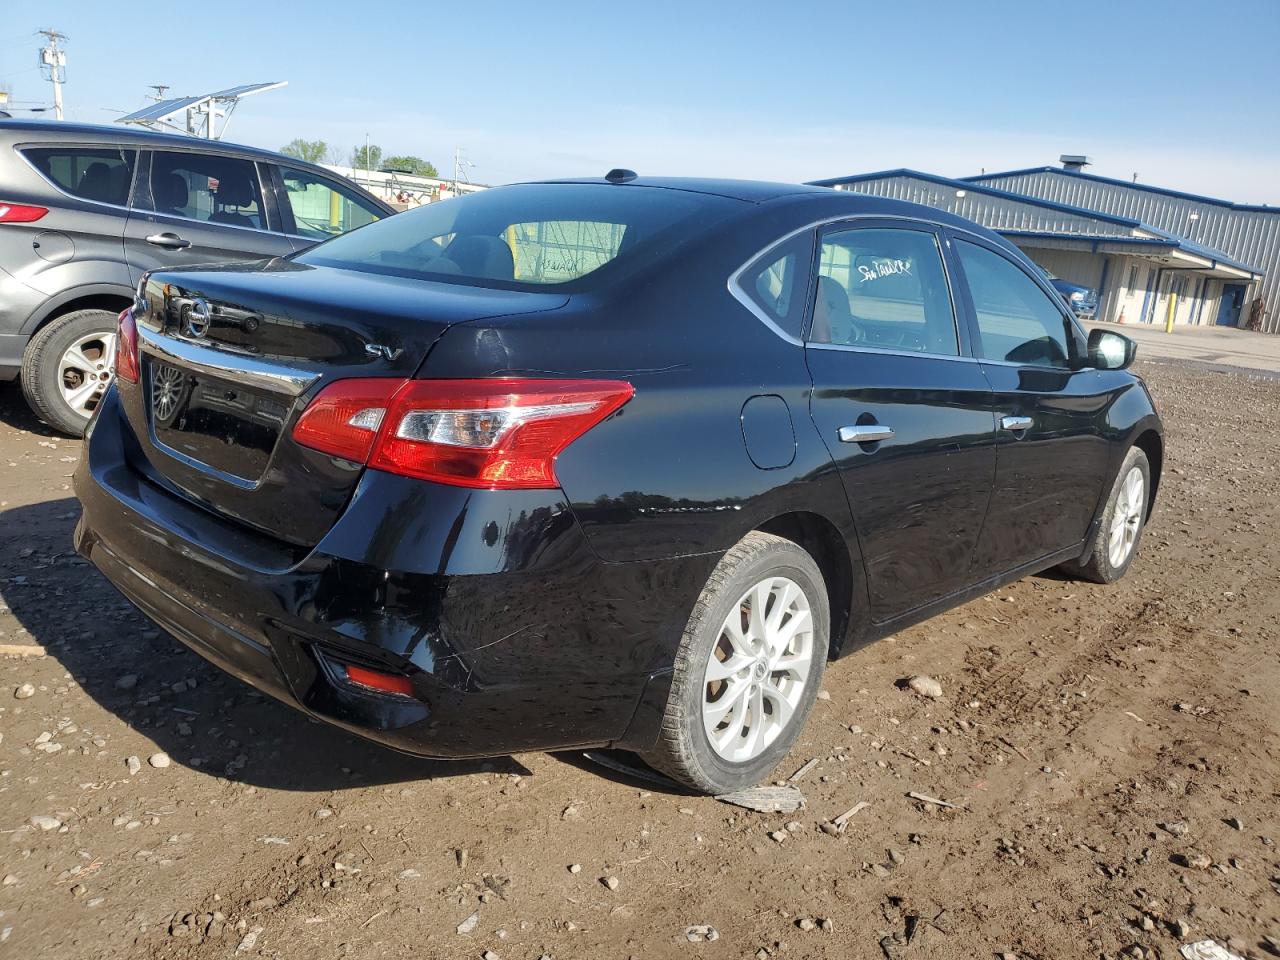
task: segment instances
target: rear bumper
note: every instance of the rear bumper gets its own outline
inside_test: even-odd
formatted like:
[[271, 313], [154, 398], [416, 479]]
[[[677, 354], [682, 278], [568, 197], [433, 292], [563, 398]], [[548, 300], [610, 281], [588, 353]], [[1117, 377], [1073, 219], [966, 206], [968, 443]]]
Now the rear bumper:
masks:
[[30, 338], [28, 334], [22, 332], [32, 315], [44, 301], [44, 295], [24, 284], [0, 268], [0, 380], [12, 380], [19, 375], [23, 354]]
[[[665, 699], [666, 676], [689, 611], [717, 556], [619, 564], [599, 562], [559, 491], [494, 492], [463, 490], [366, 471], [350, 504], [324, 539], [305, 555], [247, 531], [157, 487], [130, 468], [124, 446], [133, 440], [112, 389], [94, 419], [74, 483], [84, 511], [75, 533], [75, 548], [159, 626], [227, 672], [322, 720], [405, 752], [432, 757], [468, 757], [588, 745], [647, 746], [656, 734], [652, 705]], [[341, 661], [406, 675], [414, 686], [410, 699], [368, 692], [342, 681]]]

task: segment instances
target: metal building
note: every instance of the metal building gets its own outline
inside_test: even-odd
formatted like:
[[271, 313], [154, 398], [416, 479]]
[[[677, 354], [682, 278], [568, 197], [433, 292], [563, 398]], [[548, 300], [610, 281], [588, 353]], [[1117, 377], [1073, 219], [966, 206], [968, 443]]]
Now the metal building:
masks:
[[[957, 180], [905, 169], [817, 181], [821, 185], [921, 203], [967, 217], [1008, 237], [1044, 268], [1069, 281], [1091, 287], [1099, 293], [1098, 319], [1114, 322], [1244, 324], [1248, 315], [1247, 304], [1280, 276], [1280, 262], [1265, 261], [1263, 267], [1187, 235], [1153, 223], [1131, 212], [1119, 213], [1003, 187], [988, 180], [1065, 173], [1054, 168]], [[1280, 216], [1276, 216], [1270, 248], [1273, 258], [1280, 253]], [[1028, 188], [1048, 192], [1046, 185], [1031, 183]], [[1267, 315], [1274, 328], [1280, 317]], [[1067, 172], [1068, 177], [1099, 178]]]
[[1280, 208], [1263, 205], [1247, 205], [1096, 175], [1077, 169], [1066, 169], [1050, 166], [963, 178], [969, 182], [1119, 216], [1133, 218], [1170, 233], [1216, 249], [1241, 262], [1253, 264], [1266, 276], [1241, 293], [1238, 285], [1229, 285], [1229, 294], [1240, 303], [1208, 321], [1230, 323], [1234, 312], [1237, 326], [1246, 323], [1255, 298], [1262, 298], [1265, 312], [1261, 328], [1267, 332], [1280, 332], [1280, 217]]

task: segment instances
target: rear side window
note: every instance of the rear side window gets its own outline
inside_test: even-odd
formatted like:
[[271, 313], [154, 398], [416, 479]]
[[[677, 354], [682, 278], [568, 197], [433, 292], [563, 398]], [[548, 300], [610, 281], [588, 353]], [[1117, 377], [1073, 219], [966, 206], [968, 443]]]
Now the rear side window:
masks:
[[822, 236], [817, 290], [810, 339], [815, 342], [955, 356], [959, 353], [954, 313], [938, 243], [934, 233], [915, 230], [867, 228], [835, 232]]
[[802, 331], [813, 244], [812, 232], [806, 231], [768, 252], [744, 270], [738, 280], [738, 288], [755, 306], [758, 314], [766, 316], [771, 324], [787, 335], [798, 340]]
[[744, 206], [740, 201], [677, 190], [603, 184], [526, 184], [489, 189], [405, 212], [329, 241], [297, 256], [299, 262], [393, 275], [509, 289], [586, 289], [634, 267], [675, 260], [684, 242]]
[[63, 191], [78, 198], [121, 206], [127, 206], [137, 154], [135, 150], [110, 148], [68, 147], [29, 147], [21, 151], [43, 176]]
[[322, 240], [337, 236], [380, 219], [384, 216], [382, 211], [355, 192], [307, 171], [282, 166], [280, 171], [289, 205], [295, 221], [295, 234], [308, 238]]
[[1006, 258], [983, 247], [963, 240], [956, 240], [956, 246], [973, 302], [984, 358], [1022, 364], [1066, 367], [1070, 365], [1068, 321], [1062, 309], [1018, 266]]
[[212, 223], [258, 229], [266, 229], [257, 167], [252, 161], [214, 155], [179, 152], [155, 151], [152, 157], [150, 184], [154, 211]]

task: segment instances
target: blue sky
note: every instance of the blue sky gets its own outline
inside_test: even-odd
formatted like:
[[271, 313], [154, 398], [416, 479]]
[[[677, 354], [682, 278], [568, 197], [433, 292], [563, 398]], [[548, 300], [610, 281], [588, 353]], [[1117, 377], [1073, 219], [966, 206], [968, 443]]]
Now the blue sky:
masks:
[[43, 1], [10, 6], [0, 20], [0, 81], [17, 101], [48, 101], [51, 89], [35, 69], [36, 29], [51, 25], [69, 35], [68, 118], [102, 123], [143, 104], [149, 83], [170, 83], [171, 95], [204, 92], [247, 82], [287, 79], [289, 87], [245, 101], [233, 119], [228, 139], [276, 149], [294, 137], [327, 140], [345, 155], [368, 136], [390, 153], [413, 153], [451, 170], [455, 146], [473, 161], [477, 182], [602, 173], [616, 165], [651, 174], [719, 175], [797, 181], [906, 165], [951, 176], [1055, 162], [1061, 152], [1085, 152], [1095, 159], [1094, 172], [1243, 201], [1280, 203], [1280, 1], [1236, 0], [1229, 4], [1076, 0], [1070, 3], [888, 0], [835, 3], [684, 2], [338, 3], [322, 0], [281, 4], [224, 0], [209, 4]]

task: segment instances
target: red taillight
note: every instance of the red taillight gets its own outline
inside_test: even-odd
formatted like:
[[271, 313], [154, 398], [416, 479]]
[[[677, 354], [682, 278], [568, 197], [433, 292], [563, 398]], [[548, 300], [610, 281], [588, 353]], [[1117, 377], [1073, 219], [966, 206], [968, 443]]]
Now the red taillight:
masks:
[[553, 488], [559, 485], [554, 469], [555, 458], [569, 445], [629, 400], [635, 391], [630, 383], [621, 381], [510, 379], [409, 381], [397, 394], [368, 465], [395, 473], [462, 486], [484, 488]]
[[126, 309], [119, 314], [115, 363], [116, 376], [131, 383], [139, 383], [140, 373], [136, 324], [131, 309]]
[[386, 673], [352, 665], [345, 665], [346, 678], [354, 684], [381, 692], [407, 696], [412, 695], [413, 690], [411, 682], [407, 677]]
[[301, 444], [397, 474], [461, 486], [494, 489], [558, 487], [554, 461], [565, 448], [628, 401], [635, 389], [626, 381], [503, 378], [474, 380], [341, 380], [320, 391], [294, 427], [293, 438]]
[[48, 213], [48, 209], [44, 207], [0, 201], [0, 223], [25, 223], [38, 221]]
[[363, 463], [367, 462], [388, 406], [395, 392], [403, 386], [403, 381], [391, 379], [354, 379], [335, 382], [322, 390], [308, 406], [294, 428], [293, 437], [298, 443], [332, 455]]

